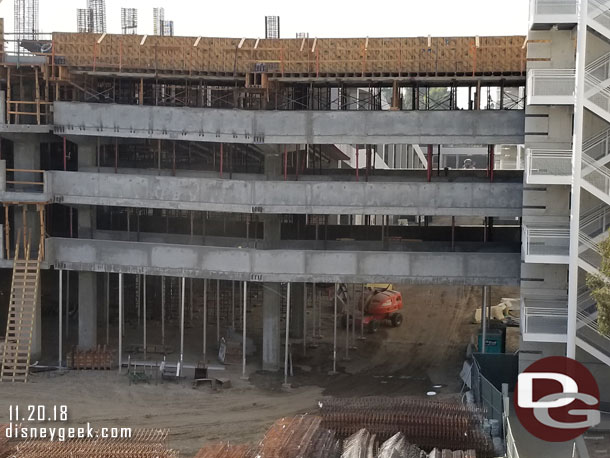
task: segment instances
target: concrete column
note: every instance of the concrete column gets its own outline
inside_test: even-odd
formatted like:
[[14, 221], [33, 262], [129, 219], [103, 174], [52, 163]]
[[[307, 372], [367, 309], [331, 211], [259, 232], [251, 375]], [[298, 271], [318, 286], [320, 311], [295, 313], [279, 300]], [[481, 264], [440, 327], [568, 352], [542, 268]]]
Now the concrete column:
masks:
[[[280, 367], [281, 347], [280, 335], [281, 293], [281, 288], [279, 283], [265, 283], [263, 294], [263, 360], [262, 369], [268, 371], [278, 371]], [[266, 248], [272, 248], [274, 244], [280, 240], [281, 234], [281, 221], [279, 215], [264, 215], [264, 244]]]
[[263, 356], [262, 369], [266, 371], [278, 371], [280, 367], [281, 348], [280, 331], [281, 297], [281, 289], [279, 283], [265, 283], [263, 294]]
[[95, 272], [78, 272], [79, 281], [78, 290], [78, 317], [79, 321], [78, 336], [78, 345], [81, 350], [93, 349], [97, 344], [97, 284]]
[[93, 238], [93, 232], [96, 228], [96, 208], [92, 206], [77, 206], [78, 228], [78, 238]]
[[304, 312], [303, 308], [304, 300], [304, 283], [291, 283], [291, 313], [290, 336], [299, 339], [303, 337], [303, 328]]
[[265, 152], [264, 161], [264, 172], [267, 179], [278, 179], [279, 177], [283, 177], [284, 172], [283, 165], [283, 145], [277, 145], [277, 153], [273, 153]]
[[87, 167], [95, 167], [97, 162], [97, 141], [89, 141], [80, 141], [77, 143], [78, 149], [78, 167], [79, 169]]
[[[17, 135], [13, 138], [14, 154], [14, 168], [19, 169], [36, 170], [40, 169], [40, 137], [37, 135], [26, 134], [22, 135]], [[38, 213], [34, 206], [30, 206], [26, 213], [26, 225], [30, 232], [31, 236], [32, 254], [37, 253], [37, 249], [40, 239], [40, 222]], [[14, 238], [19, 230], [23, 230], [23, 221], [21, 208], [15, 206], [14, 223], [11, 233]], [[15, 181], [35, 181], [41, 177], [28, 173], [15, 173]], [[21, 190], [27, 190], [28, 188], [22, 187]]]

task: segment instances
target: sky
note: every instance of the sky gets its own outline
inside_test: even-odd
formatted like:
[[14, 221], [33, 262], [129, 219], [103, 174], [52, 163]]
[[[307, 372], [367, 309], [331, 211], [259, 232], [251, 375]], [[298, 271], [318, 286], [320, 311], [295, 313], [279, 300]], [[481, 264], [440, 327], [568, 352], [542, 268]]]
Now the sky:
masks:
[[[255, 1], [249, 0], [213, 1], [207, 0], [106, 0], [108, 33], [120, 33], [120, 7], [133, 7], [138, 9], [139, 34], [152, 34], [153, 25], [152, 12], [153, 7], [165, 7], [165, 20], [175, 20], [175, 35], [195, 36], [240, 37], [256, 38], [264, 36], [264, 15], [280, 15], [281, 38], [294, 38], [298, 32], [308, 32], [310, 37], [395, 37], [426, 36], [523, 35], [527, 33], [528, 8], [529, 0], [396, 0], [375, 2], [370, 0], [308, 0], [304, 1], [292, 0]], [[76, 31], [76, 9], [86, 7], [86, 0], [40, 0], [40, 32], [67, 31]], [[13, 32], [13, 12], [14, 0], [0, 0], [0, 17], [5, 18], [5, 32]]]

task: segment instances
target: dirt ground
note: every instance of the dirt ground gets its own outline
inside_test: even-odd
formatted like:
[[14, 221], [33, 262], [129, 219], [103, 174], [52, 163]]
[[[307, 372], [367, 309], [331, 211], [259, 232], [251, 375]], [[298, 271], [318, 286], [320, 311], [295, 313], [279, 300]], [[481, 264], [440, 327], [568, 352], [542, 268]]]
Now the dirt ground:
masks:
[[[0, 423], [8, 421], [8, 405], [21, 404], [69, 405], [69, 423], [80, 426], [89, 422], [95, 427], [170, 428], [170, 446], [181, 451], [183, 457], [193, 456], [206, 442], [223, 441], [254, 443], [259, 441], [267, 429], [276, 419], [298, 413], [315, 411], [317, 402], [322, 396], [406, 395], [426, 397], [426, 391], [435, 390], [440, 398], [458, 398], [462, 387], [459, 372], [466, 355], [466, 347], [480, 326], [473, 323], [474, 310], [481, 304], [481, 288], [446, 286], [396, 286], [403, 294], [405, 304], [403, 325], [399, 328], [383, 327], [375, 335], [365, 334], [366, 340], [355, 339], [355, 348], [349, 348], [349, 359], [345, 360], [345, 330], [338, 329], [338, 374], [331, 376], [333, 326], [331, 302], [324, 302], [323, 338], [312, 340], [310, 335], [304, 355], [302, 343], [293, 343], [294, 376], [289, 379], [293, 387], [288, 393], [281, 390], [282, 374], [260, 372], [260, 354], [253, 356], [248, 363], [249, 381], [240, 380], [241, 366], [228, 366], [219, 376], [231, 378], [233, 387], [216, 393], [207, 388], [192, 389], [189, 383], [173, 384], [129, 385], [127, 378], [112, 372], [73, 372], [63, 375], [53, 373], [37, 374], [27, 386], [2, 384], [0, 394]], [[504, 297], [518, 297], [518, 288], [494, 287], [492, 291], [492, 305]], [[187, 332], [186, 340], [195, 353], [200, 345], [192, 329], [192, 336]], [[255, 328], [257, 321], [254, 316], [250, 324]], [[151, 335], [154, 340], [154, 328], [151, 323]]]

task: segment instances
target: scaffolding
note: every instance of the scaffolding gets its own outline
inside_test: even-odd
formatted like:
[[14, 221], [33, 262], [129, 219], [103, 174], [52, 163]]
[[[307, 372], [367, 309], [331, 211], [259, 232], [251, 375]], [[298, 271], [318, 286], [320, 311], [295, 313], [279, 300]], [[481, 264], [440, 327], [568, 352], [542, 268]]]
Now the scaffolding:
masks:
[[265, 39], [280, 39], [280, 16], [265, 16]]
[[137, 8], [121, 8], [121, 22], [122, 32], [124, 35], [129, 34], [137, 34]]
[[14, 5], [14, 12], [15, 44], [15, 52], [18, 52], [21, 40], [33, 40], [38, 38], [37, 36], [39, 32], [39, 0], [15, 0]]
[[106, 11], [105, 0], [87, 0], [87, 8], [91, 10], [91, 18], [90, 31], [94, 33], [106, 33]]

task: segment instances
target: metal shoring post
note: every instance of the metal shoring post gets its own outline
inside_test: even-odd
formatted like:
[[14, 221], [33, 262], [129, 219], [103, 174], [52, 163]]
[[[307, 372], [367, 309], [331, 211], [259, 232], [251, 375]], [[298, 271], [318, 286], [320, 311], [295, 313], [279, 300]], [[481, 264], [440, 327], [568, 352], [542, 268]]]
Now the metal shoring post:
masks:
[[363, 282], [362, 286], [361, 303], [361, 307], [360, 328], [360, 340], [364, 340], [365, 339], [364, 334], [364, 306], [365, 302], [364, 299], [365, 285]]
[[484, 354], [486, 351], [487, 324], [487, 287], [483, 285], [482, 290], [482, 296], [481, 321], [482, 330], [481, 341], [481, 348], [479, 348], [479, 352]]
[[202, 340], [203, 338], [203, 354], [204, 364], [207, 364], [207, 305], [207, 297], [208, 279], [204, 279], [203, 298], [203, 322], [202, 327], [203, 335]]
[[352, 345], [351, 349], [357, 349], [356, 342], [356, 289], [356, 285], [352, 283], [352, 292], [353, 290], [352, 298], [353, 296], [352, 305]]
[[63, 331], [62, 327], [63, 323], [63, 287], [63, 271], [61, 268], [59, 271], [59, 310], [58, 331], [59, 335], [58, 340], [58, 366], [62, 368], [63, 343]]
[[288, 383], [288, 372], [289, 350], [289, 341], [290, 319], [290, 309], [291, 305], [290, 300], [291, 284], [289, 281], [287, 284], [287, 299], [286, 312], [285, 335], [285, 344], [284, 367], [284, 380], [283, 389], [290, 388], [290, 386]]
[[185, 314], [185, 279], [186, 278], [182, 277], [181, 300], [181, 311], [180, 334], [180, 373], [175, 374], [179, 376], [181, 372], [184, 358], [184, 336]]
[[337, 374], [336, 368], [337, 356], [337, 299], [338, 285], [336, 282], [334, 285], [334, 317], [333, 324], [334, 322], [333, 345], [333, 369], [330, 375], [334, 375]]
[[322, 302], [321, 299], [318, 303], [318, 337], [319, 339], [323, 338], [323, 336], [321, 332], [322, 326]]
[[123, 309], [123, 273], [119, 273], [119, 322], [118, 345], [118, 373], [121, 374], [122, 366], [122, 341], [123, 323], [121, 318]]
[[109, 297], [110, 293], [110, 274], [108, 273], [107, 272], [105, 277], [106, 283], [106, 292], [105, 299], [106, 311], [105, 309], [106, 317], [106, 345], [109, 345], [109, 314], [110, 316], [109, 309], [110, 301]]
[[242, 321], [243, 327], [242, 352], [242, 379], [247, 379], [246, 374], [246, 333], [247, 327], [246, 329], [247, 297], [247, 283], [248, 282], [244, 281], [243, 286], [243, 317]]
[[233, 280], [231, 281], [232, 293], [232, 305], [231, 324], [233, 331], [235, 328], [235, 281]]
[[344, 305], [346, 322], [345, 331], [346, 335], [345, 344], [345, 354], [344, 359], [345, 361], [349, 361], [349, 349], [350, 325], [349, 300], [346, 294], [346, 301], [342, 304]]
[[193, 294], [193, 280], [191, 277], [189, 280], [189, 323], [190, 321], [189, 326], [192, 326], [193, 318], [193, 299], [194, 301]]
[[166, 304], [165, 283], [165, 276], [162, 276], [161, 283], [161, 334], [162, 340], [163, 352], [165, 355], [165, 315], [166, 313], [165, 308]]
[[220, 341], [220, 280], [217, 280], [216, 283], [216, 331], [217, 343], [221, 342]]
[[147, 358], [147, 326], [146, 322], [147, 310], [147, 302], [146, 279], [146, 274], [143, 274], [143, 347], [144, 360], [148, 359]]
[[66, 273], [66, 300], [65, 323], [65, 329], [66, 337], [69, 337], [69, 323], [70, 301], [70, 273], [69, 269]]
[[307, 283], [303, 283], [304, 296], [303, 299], [303, 354], [306, 355], [306, 350], [307, 346], [306, 342], [307, 324], [306, 316], [307, 306]]

